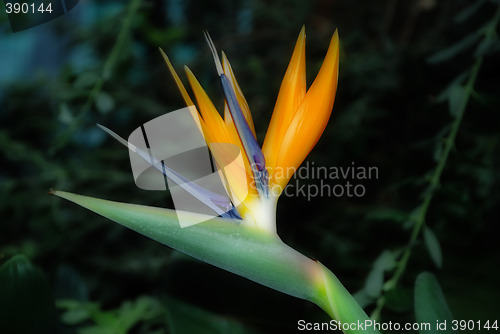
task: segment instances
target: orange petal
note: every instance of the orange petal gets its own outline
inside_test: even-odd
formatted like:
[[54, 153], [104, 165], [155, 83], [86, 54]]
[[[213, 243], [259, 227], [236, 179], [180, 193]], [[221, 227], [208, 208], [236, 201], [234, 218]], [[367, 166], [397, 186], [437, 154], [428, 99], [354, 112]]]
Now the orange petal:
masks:
[[190, 69], [185, 65], [185, 70], [192, 89], [195, 95], [199, 110], [205, 123], [204, 132], [207, 143], [217, 142], [220, 143], [231, 143], [230, 139], [225, 128], [224, 122], [210, 99]]
[[[204, 135], [207, 142], [213, 148], [209, 143], [230, 143], [238, 146], [243, 153], [243, 147], [226, 104], [225, 109], [225, 117], [226, 121], [223, 121], [210, 99], [199, 83], [193, 73], [185, 66], [186, 72], [192, 89], [196, 98], [202, 118], [197, 116], [198, 111], [194, 107], [189, 109], [200, 130]], [[221, 166], [226, 166], [224, 175], [220, 175], [228, 182], [230, 188], [228, 192], [233, 198], [234, 203], [243, 202], [246, 198], [257, 196], [257, 190], [252, 186], [253, 178], [248, 160], [245, 154], [242, 155], [244, 163], [236, 162], [227, 167], [228, 156], [222, 148], [225, 146], [217, 146], [218, 150], [214, 149], [212, 153], [217, 163]], [[226, 59], [224, 66], [227, 75], [230, 79], [237, 94], [240, 105], [247, 110], [245, 116], [252, 130], [255, 131], [253, 125], [248, 106], [238, 85], [229, 64]], [[160, 49], [161, 53], [174, 80], [185, 101], [188, 106], [194, 106], [194, 104], [166, 54]]]
[[253, 180], [253, 175], [251, 167], [246, 154], [244, 154], [244, 150], [243, 145], [237, 131], [232, 119], [228, 106], [225, 103], [225, 111], [224, 116], [225, 118], [226, 130], [228, 134], [231, 139], [231, 143], [237, 144], [239, 147], [242, 154], [245, 169], [247, 174], [247, 178], [249, 187], [248, 193], [253, 196], [256, 196], [257, 192], [256, 186], [252, 184]]
[[[233, 123], [227, 103], [225, 103], [224, 114], [225, 127], [228, 135], [230, 137], [231, 143], [238, 143], [239, 146], [243, 153], [243, 146], [240, 139], [238, 134], [234, 123]], [[248, 161], [246, 154], [243, 154], [244, 158], [244, 159], [247, 163]]]
[[[333, 36], [325, 59], [317, 76], [307, 93], [302, 103], [293, 118], [280, 143], [281, 148], [276, 165], [277, 169], [298, 168], [305, 158], [310, 152], [317, 142], [322, 134], [330, 117], [336, 93], [338, 78], [339, 44], [338, 33], [336, 30]], [[283, 188], [286, 184], [291, 176], [285, 173], [281, 173], [273, 182]]]
[[237, 159], [236, 156], [235, 146], [224, 144], [226, 143], [212, 143], [210, 146], [210, 150], [218, 167], [219, 173], [227, 192], [230, 196], [233, 203], [238, 206], [246, 200], [249, 195], [255, 196], [256, 192], [250, 187], [252, 178], [249, 174], [245, 164], [243, 160], [245, 156], [240, 149]]
[[265, 139], [263, 147], [263, 151], [266, 161], [266, 165], [269, 169], [271, 179], [282, 145], [282, 140], [295, 114], [302, 102], [306, 93], [305, 43], [305, 28], [303, 27], [297, 40], [293, 54], [282, 82], [275, 107]]
[[[243, 114], [252, 132], [256, 136], [255, 128], [251, 114], [248, 104], [238, 83], [235, 77], [234, 73], [230, 64], [224, 52], [222, 52], [224, 74], [229, 78]], [[226, 123], [228, 119], [225, 114]]]
[[[185, 67], [186, 73], [191, 86], [196, 98], [199, 109], [204, 121], [203, 130], [206, 140], [209, 145], [212, 143], [230, 143], [238, 146], [241, 152], [244, 152], [241, 142], [236, 132], [232, 133], [226, 127], [226, 125], [210, 99], [199, 83], [194, 75], [189, 68]], [[235, 171], [239, 168], [244, 168], [248, 178], [244, 180], [237, 176], [242, 173], [230, 173], [226, 177], [232, 189], [237, 189], [236, 194], [240, 201], [245, 200], [241, 198], [242, 191], [240, 187], [246, 183], [248, 188], [248, 195], [254, 196], [256, 191], [251, 185], [252, 179], [250, 166], [245, 155], [243, 155], [244, 166], [234, 165]], [[213, 155], [220, 165], [225, 165], [223, 155], [219, 153]]]
[[172, 65], [169, 59], [162, 49], [160, 47], [160, 51], [169, 70], [182, 96], [185, 101], [187, 106], [189, 106], [194, 105], [194, 104], [186, 90], [183, 84]]

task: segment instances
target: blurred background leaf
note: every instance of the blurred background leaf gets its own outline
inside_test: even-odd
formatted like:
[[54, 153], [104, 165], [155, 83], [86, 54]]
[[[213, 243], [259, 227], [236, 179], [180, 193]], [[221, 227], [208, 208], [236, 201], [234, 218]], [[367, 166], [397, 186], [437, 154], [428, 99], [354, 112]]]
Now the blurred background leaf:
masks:
[[[346, 1], [189, 0], [141, 1], [135, 10], [127, 0], [81, 1], [65, 16], [23, 32], [12, 33], [5, 13], [0, 12], [0, 200], [0, 262], [23, 253], [43, 272], [56, 298], [98, 305], [101, 311], [112, 313], [146, 295], [161, 303], [164, 294], [214, 315], [214, 321], [234, 321], [240, 327], [260, 333], [294, 333], [298, 319], [326, 321], [319, 308], [274, 292], [178, 255], [169, 249], [85, 211], [48, 195], [50, 187], [113, 200], [173, 208], [169, 193], [139, 190], [134, 184], [127, 152], [94, 126], [99, 122], [125, 137], [140, 124], [184, 105], [157, 49], [163, 47], [183, 80], [182, 65], [189, 65], [220, 111], [223, 107], [222, 94], [202, 32], [207, 28], [219, 49], [226, 52], [254, 116], [258, 140], [263, 141], [279, 87], [302, 24], [307, 26], [307, 81], [309, 85], [317, 74], [334, 28], [339, 28], [341, 43], [339, 86], [330, 124], [307, 160], [317, 166], [347, 167], [352, 165], [378, 168], [378, 178], [359, 180], [322, 180], [331, 185], [348, 182], [365, 186], [364, 197], [282, 197], [278, 207], [278, 231], [284, 242], [330, 267], [351, 292], [364, 291], [369, 275], [372, 295], [385, 294], [385, 280], [391, 275], [390, 269], [371, 274], [384, 251], [400, 256], [399, 250], [411, 247], [413, 253], [399, 287], [387, 294], [381, 320], [414, 321], [411, 309], [415, 277], [424, 270], [436, 272], [456, 319], [486, 320], [499, 316], [500, 270], [492, 265], [500, 255], [496, 234], [500, 206], [499, 167], [500, 45], [495, 35], [480, 39], [497, 8], [498, 0], [422, 0]], [[443, 152], [442, 148], [459, 101], [472, 64], [476, 56], [485, 57], [439, 189], [428, 189], [429, 176]], [[442, 266], [439, 270], [429, 252], [429, 239], [406, 245], [423, 197], [430, 191], [436, 191], [425, 219], [441, 249]], [[167, 316], [141, 321], [129, 331], [135, 333], [169, 332]], [[97, 323], [84, 323], [59, 329], [68, 334]], [[292, 180], [299, 185], [319, 185], [320, 179]], [[368, 313], [376, 307], [373, 297], [365, 295]], [[439, 54], [442, 61], [430, 65], [427, 60]]]
[[[421, 333], [458, 333], [452, 329], [452, 323], [453, 317], [440, 286], [435, 276], [427, 271], [418, 275], [415, 284], [415, 311], [416, 321], [419, 323], [429, 323], [431, 327], [431, 330], [422, 330]], [[445, 327], [438, 327], [442, 325], [443, 323]]]
[[0, 324], [2, 332], [15, 334], [46, 333], [53, 333], [55, 329], [56, 319], [53, 296], [49, 286], [40, 271], [23, 255], [16, 255], [0, 266]]

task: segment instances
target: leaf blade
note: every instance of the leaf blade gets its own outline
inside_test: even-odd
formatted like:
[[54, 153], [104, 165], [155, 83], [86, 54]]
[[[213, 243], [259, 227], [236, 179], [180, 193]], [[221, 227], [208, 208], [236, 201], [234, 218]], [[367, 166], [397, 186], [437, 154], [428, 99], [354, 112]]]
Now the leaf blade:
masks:
[[439, 268], [443, 267], [442, 266], [442, 253], [438, 238], [436, 236], [432, 230], [426, 226], [425, 227], [423, 233], [424, 238], [424, 242], [426, 246], [428, 252], [435, 265]]
[[312, 300], [316, 292], [312, 283], [315, 279], [318, 270], [317, 263], [286, 245], [280, 240], [278, 236], [247, 225], [234, 223], [230, 220], [219, 218], [213, 218], [202, 223], [183, 228], [178, 224], [174, 210], [110, 201], [59, 191], [52, 191], [54, 195], [64, 198], [161, 243], [200, 260], [216, 266], [281, 292], [303, 299]]
[[[421, 330], [420, 333], [433, 334], [451, 334], [456, 332], [451, 329], [451, 323], [453, 317], [440, 286], [436, 278], [432, 273], [424, 272], [419, 274], [415, 283], [415, 314], [417, 322], [422, 323], [430, 323], [432, 329], [428, 330]], [[446, 322], [446, 330], [436, 328], [437, 322], [442, 323]]]
[[54, 301], [51, 290], [41, 272], [23, 255], [16, 255], [3, 264], [0, 268], [0, 321], [2, 333], [18, 334], [35, 333], [45, 334], [54, 333], [55, 327], [55, 310]]
[[432, 64], [440, 63], [448, 60], [476, 43], [480, 36], [481, 35], [475, 32], [470, 34], [465, 37], [460, 41], [451, 46], [432, 55], [427, 58], [427, 61]]

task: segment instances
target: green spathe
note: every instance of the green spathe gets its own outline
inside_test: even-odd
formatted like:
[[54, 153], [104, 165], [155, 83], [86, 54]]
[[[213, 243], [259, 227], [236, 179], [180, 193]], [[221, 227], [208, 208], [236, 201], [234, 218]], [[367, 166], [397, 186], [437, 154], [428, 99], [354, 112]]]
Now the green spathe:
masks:
[[54, 301], [51, 290], [45, 278], [40, 270], [36, 267], [23, 255], [18, 254], [14, 256], [0, 266], [0, 332], [8, 334], [28, 334], [32, 333], [43, 334], [50, 334], [55, 332], [56, 324], [56, 313], [54, 305]]
[[[208, 263], [229, 271], [276, 290], [296, 297], [314, 302], [328, 313], [333, 318], [342, 322], [364, 321], [368, 318], [362, 309], [334, 275], [320, 263], [305, 256], [284, 244], [277, 235], [248, 225], [234, 223], [227, 219], [217, 218], [184, 228], [180, 227], [174, 210], [110, 201], [58, 191], [52, 193], [75, 203], [163, 244]], [[345, 333], [379, 333], [375, 332], [352, 330]], [[192, 213], [193, 217], [199, 215]]]

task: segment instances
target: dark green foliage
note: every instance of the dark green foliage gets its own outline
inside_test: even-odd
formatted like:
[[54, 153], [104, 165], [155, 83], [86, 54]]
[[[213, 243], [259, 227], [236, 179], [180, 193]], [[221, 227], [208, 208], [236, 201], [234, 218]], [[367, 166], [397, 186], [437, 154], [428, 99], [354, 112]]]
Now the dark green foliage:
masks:
[[[309, 85], [319, 69], [334, 29], [339, 28], [341, 44], [339, 86], [330, 124], [307, 160], [318, 166], [376, 166], [379, 179], [355, 180], [366, 188], [364, 197], [281, 197], [277, 217], [279, 234], [286, 243], [330, 267], [351, 292], [359, 291], [360, 302], [383, 321], [415, 321], [413, 302], [415, 277], [424, 270], [435, 272], [455, 319], [492, 319], [499, 314], [499, 269], [494, 266], [500, 255], [496, 230], [500, 215], [500, 130], [500, 77], [498, 28], [498, 0], [333, 1], [325, 0], [303, 1], [226, 0], [208, 1], [107, 1], [81, 1], [69, 14], [37, 28], [12, 34], [5, 16], [0, 15], [0, 106], [0, 262], [27, 264], [41, 288], [30, 282], [28, 292], [55, 296], [60, 311], [56, 322], [61, 333], [78, 333], [102, 325], [96, 314], [119, 320], [124, 309], [141, 310], [127, 328], [130, 333], [175, 333], [175, 327], [206, 325], [207, 332], [294, 333], [298, 319], [327, 321], [318, 308], [186, 259], [171, 250], [48, 194], [50, 188], [120, 201], [173, 208], [169, 194], [136, 189], [130, 170], [128, 152], [94, 126], [99, 122], [125, 137], [142, 123], [185, 105], [157, 49], [162, 46], [185, 83], [182, 65], [189, 65], [220, 111], [223, 98], [208, 49], [203, 38], [203, 28], [210, 32], [218, 48], [226, 52], [253, 113], [259, 142], [263, 142], [280, 84], [302, 24], [307, 26], [307, 81]], [[15, 254], [25, 254], [47, 276], [48, 288], [37, 270]], [[393, 278], [407, 249], [410, 257], [397, 282]], [[462, 117], [448, 155], [445, 149], [458, 117]], [[479, 58], [481, 62], [472, 88], [467, 85]], [[446, 160], [438, 182], [431, 182], [442, 160]], [[424, 216], [423, 223], [414, 240], [409, 240], [416, 224]], [[36, 306], [52, 313], [52, 304], [47, 302]], [[298, 180], [299, 184], [318, 185], [320, 180]], [[326, 180], [330, 185], [346, 180]]]
[[40, 271], [23, 255], [17, 255], [4, 263], [0, 268], [0, 324], [2, 332], [12, 334], [48, 334], [54, 332], [56, 321], [56, 315], [54, 305], [54, 300], [49, 286]]
[[[431, 324], [431, 330], [419, 331], [422, 333], [457, 333], [457, 331], [453, 330], [452, 322], [454, 319], [448, 306], [445, 298], [437, 279], [432, 273], [425, 272], [418, 275], [415, 284], [415, 313], [417, 322], [422, 323], [427, 323]], [[437, 323], [441, 324], [445, 323], [447, 326], [443, 328], [438, 327]]]

